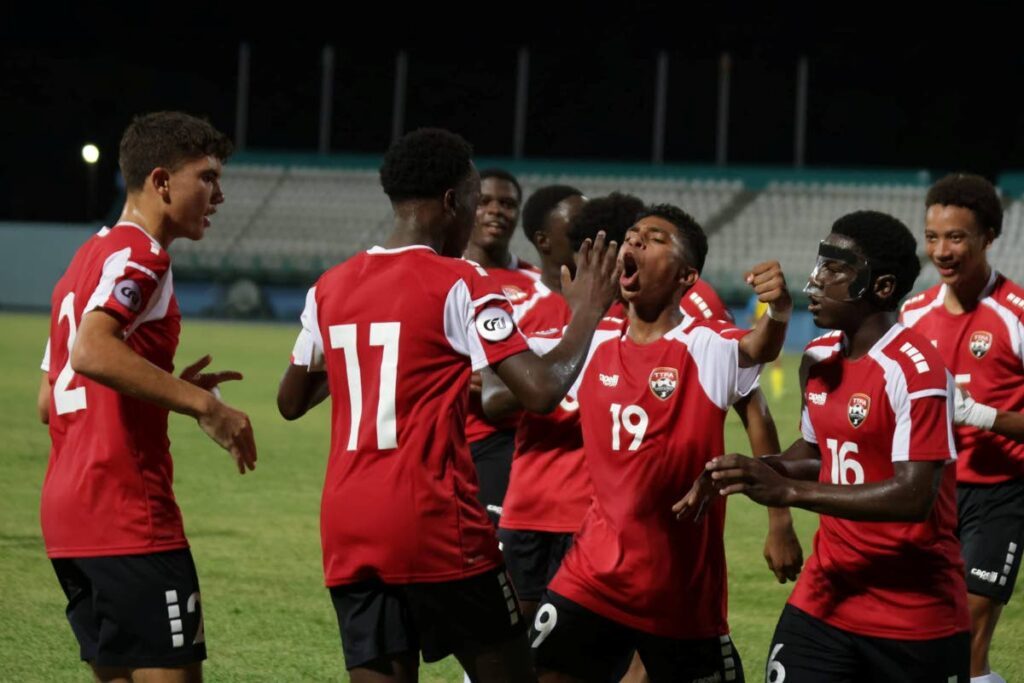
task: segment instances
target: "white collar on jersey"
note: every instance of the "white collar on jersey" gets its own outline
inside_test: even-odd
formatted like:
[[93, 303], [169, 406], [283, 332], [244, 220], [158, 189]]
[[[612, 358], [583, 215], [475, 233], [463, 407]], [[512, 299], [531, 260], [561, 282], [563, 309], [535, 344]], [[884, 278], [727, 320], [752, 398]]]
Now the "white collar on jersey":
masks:
[[130, 221], [119, 221], [112, 227], [103, 226], [97, 235], [104, 236], [114, 229], [120, 226], [130, 226], [140, 231], [145, 234], [152, 244], [152, 246], [156, 251], [153, 253], [158, 253], [162, 248], [159, 242], [140, 225]]
[[436, 254], [435, 250], [429, 246], [416, 244], [397, 248], [389, 249], [378, 246], [374, 246], [368, 249], [366, 253], [373, 255], [398, 254], [413, 250], [417, 250], [424, 249]]

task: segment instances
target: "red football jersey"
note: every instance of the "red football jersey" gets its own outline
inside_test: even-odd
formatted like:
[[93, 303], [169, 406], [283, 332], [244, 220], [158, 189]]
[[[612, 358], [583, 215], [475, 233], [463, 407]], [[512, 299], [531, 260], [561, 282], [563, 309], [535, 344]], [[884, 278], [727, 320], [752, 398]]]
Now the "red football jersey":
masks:
[[[801, 425], [803, 440], [818, 446], [821, 456], [820, 483], [848, 485], [883, 481], [894, 476], [893, 462], [955, 460], [951, 420], [953, 409], [952, 380], [936, 350], [921, 335], [896, 323], [863, 357], [852, 361], [844, 357], [842, 335], [838, 331], [819, 338], [807, 345], [801, 374], [806, 377]], [[964, 572], [956, 530], [955, 468], [946, 467], [929, 519], [922, 523], [852, 521], [822, 514], [813, 550], [788, 601], [797, 607], [834, 626], [866, 636], [911, 640], [942, 638], [969, 629]]]
[[685, 317], [684, 324], [688, 326], [694, 322], [705, 320], [718, 320], [732, 322], [734, 318], [711, 285], [705, 279], [698, 279], [696, 283], [684, 294], [680, 302], [680, 309]]
[[[945, 285], [938, 285], [908, 300], [902, 309], [902, 321], [922, 335], [938, 350], [957, 383], [963, 386], [975, 400], [1004, 411], [1024, 412], [1024, 290], [994, 271], [975, 310], [959, 314], [950, 313], [943, 304], [946, 293]], [[957, 481], [973, 484], [991, 484], [1024, 477], [1024, 444], [991, 432], [967, 426], [956, 426], [955, 431], [958, 454]]]
[[130, 222], [101, 230], [79, 249], [52, 293], [49, 340], [42, 366], [51, 384], [49, 427], [52, 442], [49, 463], [42, 489], [41, 518], [43, 535], [49, 557], [84, 557], [150, 553], [187, 547], [181, 516], [172, 491], [173, 469], [167, 432], [167, 409], [122, 394], [73, 372], [69, 356], [84, 314], [100, 307], [121, 321], [128, 347], [160, 368], [171, 372], [180, 329], [180, 313], [174, 296], [169, 254], [141, 227]]
[[690, 639], [716, 637], [728, 633], [726, 570], [723, 540], [725, 499], [714, 500], [701, 524], [676, 520], [671, 508], [690, 488], [709, 460], [724, 453], [724, 420], [729, 406], [753, 387], [761, 367], [739, 368], [737, 339], [744, 333], [725, 323], [710, 321], [685, 329], [681, 324], [659, 340], [642, 346], [627, 338], [624, 323], [616, 332], [595, 334], [595, 347], [577, 388], [586, 459], [594, 489], [594, 501], [571, 548], [550, 586], [551, 590], [613, 621], [659, 636]]
[[[510, 529], [570, 533], [576, 532], [591, 502], [592, 490], [584, 462], [582, 435], [580, 428], [577, 402], [567, 396], [552, 413], [545, 415], [523, 412], [517, 426], [514, 453], [508, 489], [504, 500], [500, 527]], [[546, 353], [557, 341], [571, 317], [571, 310], [563, 297], [538, 281], [532, 296], [518, 307], [519, 327], [531, 340], [531, 347], [539, 353]]]
[[327, 271], [308, 294], [302, 318], [303, 330], [293, 352], [293, 362], [315, 367], [325, 363], [332, 402], [332, 440], [321, 507], [321, 532], [326, 585], [338, 586], [376, 577], [388, 583], [438, 582], [465, 578], [499, 566], [501, 558], [494, 529], [477, 498], [477, 479], [464, 434], [467, 388], [471, 372], [527, 350], [527, 344], [513, 322], [512, 310], [498, 283], [479, 267], [465, 261], [442, 257], [426, 246], [388, 250], [375, 247]]
[[[508, 268], [486, 268], [486, 272], [500, 288], [515, 310], [533, 297], [535, 285], [539, 282], [540, 270], [512, 255], [512, 260]], [[498, 424], [493, 424], [484, 416], [480, 394], [471, 394], [465, 428], [467, 441], [471, 443], [481, 440], [501, 429], [514, 429], [519, 418], [518, 415], [510, 417]], [[516, 320], [520, 316], [517, 311]]]

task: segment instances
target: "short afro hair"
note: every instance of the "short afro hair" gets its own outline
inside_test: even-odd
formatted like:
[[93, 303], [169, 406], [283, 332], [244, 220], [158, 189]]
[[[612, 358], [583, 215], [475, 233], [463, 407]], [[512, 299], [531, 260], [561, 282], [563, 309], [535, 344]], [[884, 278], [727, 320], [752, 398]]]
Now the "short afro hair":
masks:
[[582, 197], [583, 193], [574, 187], [566, 185], [551, 185], [538, 188], [527, 200], [522, 211], [522, 220], [525, 234], [530, 241], [534, 242], [536, 233], [544, 229], [547, 220], [548, 214], [556, 208], [558, 204], [569, 197], [578, 196]]
[[645, 208], [644, 202], [636, 196], [618, 192], [614, 192], [606, 196], [592, 199], [585, 204], [573, 221], [569, 235], [570, 242], [574, 250], [578, 250], [585, 239], [594, 239], [599, 231], [604, 230], [608, 241], [614, 241], [621, 245], [624, 240], [626, 231], [636, 222], [637, 218]]
[[979, 175], [963, 173], [954, 173], [946, 176], [935, 183], [929, 190], [926, 197], [926, 208], [936, 205], [953, 206], [969, 209], [972, 213], [981, 230], [992, 229], [996, 238], [1000, 236], [1002, 228], [1003, 214], [1002, 202], [996, 189], [988, 180]]
[[224, 162], [234, 149], [230, 140], [206, 120], [182, 112], [172, 111], [160, 111], [135, 117], [123, 133], [119, 147], [119, 164], [126, 188], [130, 192], [140, 190], [150, 173], [157, 168], [165, 168], [173, 172], [190, 160], [212, 155]]
[[381, 185], [386, 195], [395, 203], [413, 199], [436, 199], [442, 197], [447, 190], [455, 187], [470, 173], [472, 166], [472, 147], [460, 136], [444, 129], [424, 128], [406, 134], [394, 143], [386, 152], [380, 170]]
[[892, 216], [878, 211], [863, 210], [844, 215], [833, 224], [831, 232], [848, 237], [856, 243], [871, 267], [872, 283], [879, 275], [894, 275], [896, 280], [894, 296], [882, 306], [886, 310], [895, 310], [901, 300], [910, 292], [922, 268], [917, 255], [917, 244], [913, 235], [904, 223]]
[[518, 201], [522, 201], [523, 194], [521, 186], [519, 182], [515, 176], [507, 170], [499, 168], [492, 167], [483, 169], [480, 173], [481, 182], [489, 178], [493, 178], [510, 182], [516, 189]]
[[638, 216], [637, 220], [651, 216], [659, 217], [673, 224], [678, 230], [687, 247], [688, 257], [692, 257], [691, 265], [700, 273], [705, 262], [708, 249], [707, 237], [703, 229], [693, 217], [678, 207], [670, 204], [655, 204], [644, 209]]

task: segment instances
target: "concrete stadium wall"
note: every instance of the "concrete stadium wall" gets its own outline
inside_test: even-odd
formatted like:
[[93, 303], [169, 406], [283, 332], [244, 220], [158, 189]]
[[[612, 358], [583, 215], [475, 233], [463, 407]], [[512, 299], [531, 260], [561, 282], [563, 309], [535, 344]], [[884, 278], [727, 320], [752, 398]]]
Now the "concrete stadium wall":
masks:
[[95, 225], [40, 223], [0, 223], [0, 309], [49, 309], [51, 291], [76, 251], [100, 227]]

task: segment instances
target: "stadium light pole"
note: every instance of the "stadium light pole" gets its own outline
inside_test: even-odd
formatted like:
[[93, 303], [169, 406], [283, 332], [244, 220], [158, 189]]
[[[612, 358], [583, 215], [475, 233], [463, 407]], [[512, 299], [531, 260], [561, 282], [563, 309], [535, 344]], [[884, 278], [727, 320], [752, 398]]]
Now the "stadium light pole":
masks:
[[808, 87], [808, 59], [804, 56], [799, 59], [797, 67], [797, 81], [795, 111], [794, 152], [794, 166], [802, 169], [805, 163], [806, 145], [807, 109]]
[[236, 92], [235, 138], [234, 143], [237, 151], [244, 151], [247, 140], [248, 106], [250, 79], [250, 49], [248, 44], [243, 42], [239, 46]]
[[658, 53], [655, 89], [655, 107], [652, 140], [652, 164], [661, 165], [664, 161], [665, 131], [666, 122], [668, 75], [668, 53], [663, 50]]
[[404, 50], [398, 52], [396, 59], [393, 99], [392, 130], [391, 142], [394, 143], [400, 138], [404, 131], [404, 121], [408, 66], [407, 61], [407, 54]]
[[513, 155], [516, 160], [524, 157], [526, 126], [529, 71], [529, 52], [527, 48], [523, 47], [518, 50], [517, 65], [517, 81], [513, 138]]
[[723, 53], [720, 58], [719, 65], [718, 94], [717, 129], [716, 144], [716, 165], [725, 166], [727, 162], [730, 84], [731, 70], [731, 56], [727, 53]]
[[98, 147], [94, 144], [88, 143], [81, 148], [81, 156], [86, 165], [87, 171], [87, 220], [91, 221], [96, 218], [96, 202], [98, 162], [100, 154]]
[[329, 45], [323, 48], [322, 55], [322, 70], [319, 139], [318, 150], [321, 155], [329, 153], [333, 97], [334, 73], [334, 47]]

